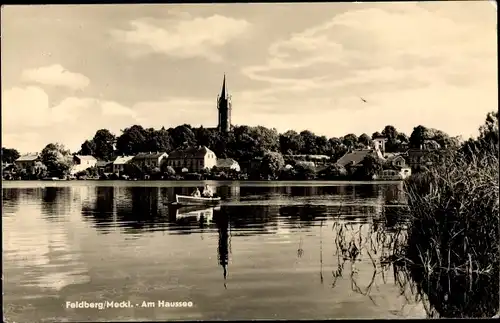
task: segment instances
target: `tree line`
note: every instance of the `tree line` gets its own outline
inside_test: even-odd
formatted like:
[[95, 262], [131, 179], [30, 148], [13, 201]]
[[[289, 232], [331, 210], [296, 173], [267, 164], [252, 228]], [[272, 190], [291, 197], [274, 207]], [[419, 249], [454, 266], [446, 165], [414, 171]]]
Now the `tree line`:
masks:
[[221, 134], [217, 129], [200, 127], [194, 128], [189, 125], [185, 124], [174, 128], [164, 129], [144, 128], [137, 124], [122, 130], [118, 137], [106, 129], [101, 129], [96, 132], [93, 138], [82, 143], [81, 148], [78, 154], [91, 155], [101, 160], [113, 160], [116, 156], [125, 155], [135, 155], [142, 152], [166, 152], [198, 145], [206, 146], [214, 152], [218, 158], [233, 158], [239, 161], [248, 161], [258, 157], [263, 157], [265, 152], [279, 152], [283, 155], [324, 155], [337, 159], [343, 155], [349, 149], [359, 149], [371, 147], [373, 138], [380, 136], [387, 137], [386, 152], [393, 152], [403, 151], [410, 147], [418, 147], [426, 140], [434, 140], [442, 146], [458, 145], [458, 138], [453, 138], [439, 130], [422, 126], [415, 127], [410, 136], [398, 131], [394, 126], [388, 125], [380, 132], [375, 132], [370, 136], [365, 133], [358, 136], [352, 133], [341, 137], [326, 138], [307, 130], [299, 132], [291, 130], [281, 134], [275, 129], [271, 129], [261, 126], [234, 126], [229, 134]]
[[[311, 177], [312, 170], [308, 169], [308, 166], [300, 165], [292, 173], [278, 174], [276, 168], [281, 169], [285, 161], [282, 156], [297, 155], [325, 155], [336, 161], [350, 149], [371, 148], [373, 139], [380, 136], [387, 138], [386, 152], [402, 152], [412, 147], [418, 147], [426, 140], [434, 140], [443, 147], [458, 146], [459, 140], [450, 136], [442, 131], [418, 125], [409, 136], [390, 125], [385, 126], [380, 132], [375, 132], [370, 136], [365, 133], [358, 135], [351, 133], [341, 137], [328, 138], [306, 130], [299, 132], [290, 130], [280, 134], [276, 129], [259, 126], [233, 126], [229, 133], [223, 134], [214, 128], [195, 127], [185, 124], [174, 128], [164, 129], [145, 128], [137, 124], [123, 129], [119, 137], [107, 129], [97, 130], [93, 138], [84, 141], [77, 154], [95, 156], [98, 160], [111, 161], [118, 156], [127, 155], [135, 155], [142, 152], [166, 152], [198, 145], [206, 146], [214, 152], [218, 158], [233, 158], [240, 163], [247, 162], [257, 158], [263, 158], [264, 168], [258, 171], [274, 178], [296, 176], [307, 178]], [[72, 153], [59, 143], [49, 143], [42, 151], [40, 156], [44, 167], [36, 168], [53, 176], [67, 173], [71, 165]], [[12, 148], [2, 148], [2, 162], [11, 163], [19, 157], [19, 152]], [[345, 171], [333, 165], [330, 173], [343, 175]], [[376, 171], [377, 163], [371, 161], [375, 169], [367, 173]]]

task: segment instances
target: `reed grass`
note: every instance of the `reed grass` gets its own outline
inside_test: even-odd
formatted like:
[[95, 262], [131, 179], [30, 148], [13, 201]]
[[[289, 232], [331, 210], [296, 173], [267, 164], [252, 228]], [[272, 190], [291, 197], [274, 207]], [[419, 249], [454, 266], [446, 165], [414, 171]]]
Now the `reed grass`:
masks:
[[447, 157], [441, 164], [431, 167], [424, 173], [414, 175], [405, 182], [404, 189], [407, 196], [410, 218], [407, 236], [404, 242], [394, 245], [394, 254], [400, 265], [405, 265], [420, 292], [425, 293], [429, 302], [441, 317], [492, 317], [499, 309], [499, 160], [498, 144], [493, 144], [480, 151], [457, 152]]

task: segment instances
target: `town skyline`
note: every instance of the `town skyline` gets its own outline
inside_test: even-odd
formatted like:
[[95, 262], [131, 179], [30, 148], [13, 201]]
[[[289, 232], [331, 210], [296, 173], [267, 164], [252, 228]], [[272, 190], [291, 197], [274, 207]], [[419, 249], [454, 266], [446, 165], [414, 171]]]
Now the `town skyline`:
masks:
[[308, 130], [329, 137], [376, 132], [390, 124], [409, 135], [418, 124], [439, 129], [453, 136], [474, 137], [487, 112], [498, 109], [497, 77], [496, 8], [489, 3], [480, 1], [460, 2], [447, 1], [428, 3], [338, 3], [164, 5], [2, 6], [2, 147], [17, 148], [22, 153], [39, 151], [49, 142], [60, 142], [74, 152], [99, 129], [106, 128], [118, 135], [121, 129], [137, 124], [147, 128], [173, 127], [183, 124], [208, 127], [217, 127], [217, 96], [221, 91], [223, 74], [233, 102], [232, 124], [276, 128], [279, 132]]

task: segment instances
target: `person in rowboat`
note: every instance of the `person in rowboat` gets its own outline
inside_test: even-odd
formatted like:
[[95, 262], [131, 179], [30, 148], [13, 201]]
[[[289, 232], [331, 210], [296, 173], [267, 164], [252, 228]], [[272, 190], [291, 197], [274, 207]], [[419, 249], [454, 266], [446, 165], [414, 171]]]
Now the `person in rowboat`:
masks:
[[195, 197], [200, 197], [201, 195], [201, 194], [198, 188], [196, 187], [192, 194], [191, 195]]
[[209, 197], [209, 198], [213, 197], [213, 192], [211, 188], [210, 188], [208, 184], [206, 184], [203, 191], [203, 196], [205, 197]]

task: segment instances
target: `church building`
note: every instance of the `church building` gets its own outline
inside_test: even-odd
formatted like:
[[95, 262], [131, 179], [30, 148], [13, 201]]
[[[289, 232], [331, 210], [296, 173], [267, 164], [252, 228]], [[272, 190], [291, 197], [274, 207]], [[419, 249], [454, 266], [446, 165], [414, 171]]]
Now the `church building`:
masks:
[[231, 111], [232, 107], [231, 98], [227, 93], [226, 88], [226, 79], [224, 75], [221, 94], [217, 96], [218, 119], [218, 128], [219, 132], [224, 133], [228, 133], [231, 129]]

